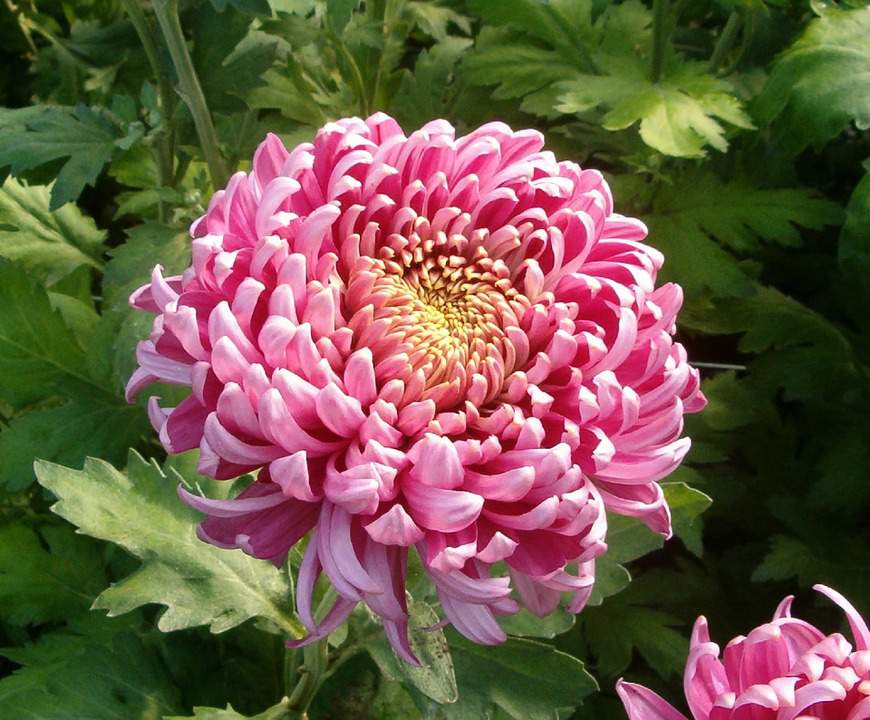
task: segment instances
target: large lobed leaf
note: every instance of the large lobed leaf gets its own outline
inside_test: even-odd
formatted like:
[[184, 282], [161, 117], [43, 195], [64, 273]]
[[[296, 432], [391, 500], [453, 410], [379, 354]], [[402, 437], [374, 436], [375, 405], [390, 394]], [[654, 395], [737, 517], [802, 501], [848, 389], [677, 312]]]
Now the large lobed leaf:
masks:
[[[720, 297], [751, 295], [755, 290], [755, 281], [738, 263], [730, 251], [744, 256], [757, 253], [767, 242], [796, 247], [801, 241], [798, 226], [817, 230], [839, 223], [843, 216], [841, 208], [835, 203], [806, 188], [762, 188], [742, 180], [725, 182], [709, 171], [694, 170], [683, 174], [671, 184], [660, 184], [656, 189], [649, 208], [640, 214], [649, 227], [649, 242], [663, 252], [666, 258], [661, 279], [676, 279], [690, 297], [710, 288]], [[630, 202], [635, 178], [627, 178], [625, 199]]]
[[89, 375], [85, 354], [78, 344], [75, 336], [64, 322], [60, 314], [53, 309], [45, 292], [35, 287], [28, 278], [25, 270], [17, 265], [0, 260], [0, 305], [4, 309], [0, 316], [0, 399], [15, 408], [22, 408], [52, 395], [66, 395], [73, 386], [85, 394], [105, 389]]
[[0, 717], [21, 720], [157, 720], [178, 707], [178, 693], [167, 676], [159, 660], [152, 651], [148, 650], [138, 636], [121, 625], [94, 618], [89, 621], [77, 623], [73, 628], [44, 635], [37, 643], [25, 647], [3, 650], [2, 654], [23, 667], [0, 681]]
[[164, 716], [164, 720], [286, 720], [290, 716], [287, 703], [284, 701], [254, 716], [243, 715], [237, 712], [229, 705], [224, 709], [208, 707], [193, 707], [193, 715], [179, 716], [181, 715]]
[[253, 617], [269, 620], [284, 632], [295, 636], [300, 634], [300, 626], [291, 613], [291, 591], [287, 576], [268, 562], [254, 559], [237, 550], [223, 550], [200, 541], [194, 532], [199, 515], [178, 500], [176, 489], [180, 477], [171, 472], [168, 478], [154, 462], [147, 462], [131, 451], [126, 475], [105, 461], [89, 458], [81, 471], [42, 461], [36, 463], [38, 481], [60, 499], [51, 509], [88, 535], [117, 544], [142, 561], [140, 569], [107, 589], [95, 600], [95, 607], [106, 609], [113, 617], [150, 603], [167, 606], [157, 625], [165, 632], [207, 624], [214, 633], [225, 631]]
[[781, 137], [786, 145], [797, 152], [810, 144], [820, 145], [839, 135], [852, 121], [862, 130], [870, 126], [870, 7], [844, 9], [833, 6], [824, 8], [821, 17], [810, 22], [803, 34], [775, 63], [768, 82], [755, 108], [757, 116], [766, 123], [779, 116], [782, 124]]
[[522, 639], [511, 639], [499, 646], [487, 647], [474, 644], [451, 630], [448, 635], [459, 688], [459, 701], [442, 707], [442, 715], [449, 720], [477, 720], [490, 716], [494, 707], [510, 718], [517, 720], [557, 720], [559, 709], [573, 708], [581, 704], [586, 697], [597, 690], [598, 685], [579, 660], [544, 643]]
[[22, 625], [62, 620], [87, 612], [92, 601], [105, 585], [106, 579], [99, 548], [93, 541], [74, 534], [68, 526], [46, 525], [38, 529], [22, 524], [0, 525], [0, 617], [5, 622]]
[[49, 209], [54, 210], [77, 198], [86, 185], [93, 185], [98, 175], [117, 150], [128, 148], [141, 137], [143, 129], [139, 123], [133, 123], [125, 128], [107, 113], [80, 105], [74, 108], [38, 105], [19, 109], [0, 109], [0, 175], [6, 167], [14, 176], [53, 162], [63, 161], [52, 188]]
[[54, 212], [49, 211], [49, 188], [41, 186], [29, 186], [9, 177], [0, 187], [0, 256], [17, 261], [27, 268], [32, 278], [51, 283], [67, 275], [82, 265], [98, 268], [103, 267], [102, 256], [105, 233], [97, 228], [93, 220], [86, 216], [74, 205], [67, 205]]
[[[593, 2], [539, 4], [530, 0], [513, 3], [479, 0], [472, 6], [497, 28], [485, 28], [479, 36], [474, 52], [465, 63], [468, 78], [475, 84], [496, 85], [495, 98], [522, 98], [521, 110], [550, 118], [563, 114], [578, 115], [615, 132], [639, 123], [639, 135], [646, 144], [665, 155], [700, 158], [708, 145], [722, 151], [728, 148], [724, 123], [744, 129], [753, 127], [728, 83], [707, 73], [703, 64], [686, 60], [672, 52], [668, 55], [661, 78], [653, 82], [650, 70], [651, 12], [638, 0], [605, 5], [593, 20]], [[590, 114], [597, 110], [604, 113], [600, 117]]]
[[[112, 376], [96, 365], [84, 350], [80, 334], [92, 331], [91, 319], [83, 319], [78, 313], [95, 315], [73, 299], [63, 295], [62, 313], [54, 309], [47, 293], [29, 280], [25, 269], [19, 265], [0, 260], [0, 364], [0, 400], [21, 414], [15, 415], [0, 435], [0, 484], [12, 490], [24, 488], [33, 481], [31, 465], [35, 456], [79, 464], [87, 453], [96, 453], [114, 461], [123, 461], [127, 448], [138, 443], [147, 425], [143, 411], [127, 404], [119, 394], [120, 387]], [[93, 346], [92, 353], [101, 357], [102, 347]], [[42, 403], [42, 407], [33, 410], [32, 405]]]

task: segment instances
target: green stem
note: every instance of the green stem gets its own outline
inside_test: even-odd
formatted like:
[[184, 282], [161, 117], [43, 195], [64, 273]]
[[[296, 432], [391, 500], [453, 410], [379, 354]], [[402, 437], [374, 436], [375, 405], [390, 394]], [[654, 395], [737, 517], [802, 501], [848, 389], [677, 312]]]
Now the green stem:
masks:
[[754, 13], [749, 13], [744, 21], [741, 44], [738, 51], [728, 64], [721, 69], [720, 75], [728, 75], [735, 70], [739, 65], [752, 42], [756, 21], [756, 17]]
[[11, 0], [4, 0], [4, 4], [12, 15], [14, 16], [31, 53], [35, 55], [38, 53], [38, 49], [32, 37], [30, 30], [30, 24], [28, 19]]
[[[305, 717], [309, 706], [326, 677], [326, 673], [329, 662], [328, 636], [306, 646], [302, 650], [303, 663], [299, 668], [298, 650], [288, 648], [285, 654], [285, 691], [289, 697], [288, 704], [290, 708]], [[328, 587], [314, 614], [319, 622], [325, 615], [328, 609], [335, 601], [336, 595], [334, 588]]]
[[[175, 102], [173, 93], [161, 63], [157, 46], [154, 40], [154, 32], [141, 7], [138, 0], [120, 0], [128, 15], [145, 53], [157, 86], [158, 94], [158, 101], [163, 121], [163, 125], [157, 137], [156, 162], [158, 181], [158, 187], [164, 187], [173, 184], [174, 156], [174, 128], [171, 123]], [[164, 203], [161, 198], [158, 202], [158, 220], [163, 223], [165, 219]]]
[[357, 96], [359, 100], [361, 112], [365, 117], [370, 113], [369, 104], [364, 82], [358, 65], [344, 42], [334, 31], [330, 29], [328, 34], [334, 46], [341, 55], [350, 69]]
[[666, 49], [670, 33], [669, 0], [654, 0], [653, 11], [653, 40], [650, 71], [650, 78], [653, 83], [659, 82], [663, 73]]
[[202, 151], [207, 163], [213, 187], [220, 188], [227, 184], [227, 172], [223, 158], [220, 152], [218, 140], [212, 119], [184, 37], [179, 17], [177, 0], [154, 0], [153, 5], [158, 22], [179, 79], [179, 90], [192, 115]]
[[741, 24], [741, 16], [735, 11], [730, 14], [722, 31], [714, 47], [709, 63], [708, 71], [713, 75], [717, 72], [726, 56], [733, 46], [739, 32]]
[[380, 87], [383, 73], [385, 56], [389, 50], [389, 43], [394, 23], [398, 17], [397, 9], [400, 7], [396, 0], [386, 0], [384, 11], [382, 26], [383, 46], [378, 60], [377, 67], [372, 87], [371, 98], [369, 102], [369, 107], [379, 107], [379, 103]]

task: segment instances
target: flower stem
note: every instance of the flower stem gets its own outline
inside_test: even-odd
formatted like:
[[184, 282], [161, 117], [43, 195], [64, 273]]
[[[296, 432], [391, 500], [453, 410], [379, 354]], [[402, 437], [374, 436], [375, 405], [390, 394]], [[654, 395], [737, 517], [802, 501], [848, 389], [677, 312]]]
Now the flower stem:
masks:
[[650, 71], [650, 78], [653, 83], [659, 82], [663, 73], [666, 49], [670, 34], [669, 0], [654, 0], [653, 9], [653, 40]]
[[345, 62], [351, 72], [351, 76], [355, 89], [355, 94], [357, 95], [360, 109], [362, 114], [366, 116], [370, 114], [369, 101], [365, 88], [365, 84], [359, 67], [344, 41], [330, 28], [328, 35], [334, 46]]
[[[173, 119], [175, 98], [160, 59], [152, 28], [138, 0], [121, 0], [121, 3], [128, 15], [145, 53], [157, 86], [159, 104], [163, 122], [163, 126], [157, 138], [156, 162], [159, 187], [174, 186], [174, 143], [175, 131]], [[162, 198], [158, 203], [158, 215], [160, 222], [164, 221], [164, 208]]]
[[735, 11], [730, 14], [722, 31], [715, 45], [709, 62], [708, 71], [711, 73], [716, 73], [725, 57], [732, 47], [739, 31], [741, 23], [741, 16]]
[[192, 114], [200, 145], [208, 166], [212, 184], [216, 189], [224, 186], [227, 181], [227, 172], [223, 158], [220, 152], [217, 136], [211, 116], [184, 37], [179, 18], [177, 0], [154, 0], [153, 5], [158, 22], [179, 79], [179, 91]]

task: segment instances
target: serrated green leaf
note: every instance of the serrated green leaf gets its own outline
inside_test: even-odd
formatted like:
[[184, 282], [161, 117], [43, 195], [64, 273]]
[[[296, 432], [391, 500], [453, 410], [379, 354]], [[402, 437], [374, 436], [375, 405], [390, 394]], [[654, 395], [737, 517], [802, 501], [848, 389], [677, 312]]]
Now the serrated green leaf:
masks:
[[[606, 556], [609, 562], [623, 564], [637, 559], [663, 546], [664, 538], [650, 530], [636, 519], [618, 515], [609, 515], [607, 536], [608, 550]], [[665, 482], [661, 485], [671, 511], [674, 534], [682, 539], [688, 533], [691, 541], [695, 538], [691, 535], [694, 524], [700, 516], [713, 502], [706, 494], [681, 482]]]
[[351, 19], [353, 12], [359, 3], [359, 0], [326, 0], [326, 9], [328, 21], [336, 34], [341, 35]]
[[835, 203], [806, 188], [759, 188], [739, 179], [724, 182], [711, 172], [692, 172], [683, 174], [673, 185], [663, 184], [654, 199], [652, 223], [662, 217], [678, 218], [683, 226], [693, 228], [693, 235], [702, 232], [717, 239], [721, 244], [741, 253], [748, 253], [759, 248], [761, 241], [770, 242], [792, 247], [800, 245], [801, 239], [797, 227], [816, 229], [839, 224], [843, 218], [842, 209]]
[[271, 15], [271, 7], [268, 0], [210, 0], [212, 6], [216, 10], [221, 13], [229, 6], [230, 6], [242, 13], [250, 15]]
[[811, 549], [803, 542], [796, 538], [780, 535], [776, 535], [771, 538], [770, 550], [752, 574], [752, 580], [756, 582], [774, 580], [782, 580], [797, 578], [801, 585], [807, 586], [817, 582], [823, 573], [824, 564], [817, 559]]
[[225, 631], [253, 617], [264, 618], [291, 635], [300, 636], [301, 629], [291, 612], [290, 586], [287, 577], [267, 561], [256, 560], [237, 550], [224, 550], [201, 542], [194, 532], [200, 515], [178, 500], [176, 489], [180, 477], [166, 477], [154, 462], [148, 463], [135, 453], [130, 453], [127, 475], [103, 461], [89, 458], [81, 471], [42, 461], [36, 463], [38, 481], [60, 499], [51, 509], [78, 527], [81, 532], [119, 545], [142, 561], [140, 569], [107, 589], [95, 600], [95, 606], [109, 611], [110, 616], [122, 614], [151, 603], [166, 605], [157, 625], [166, 632], [207, 624], [214, 633]]
[[163, 268], [164, 276], [179, 274], [190, 264], [191, 243], [187, 231], [157, 223], [145, 223], [126, 230], [127, 240], [121, 245], [108, 251], [110, 259], [105, 268], [103, 282], [104, 304], [114, 309], [125, 308], [130, 294], [139, 287], [148, 282], [153, 269], [158, 262]]
[[[250, 31], [251, 18], [234, 11], [230, 11], [219, 14], [206, 5], [198, 12], [194, 32], [194, 49], [192, 58], [202, 83], [203, 91], [212, 112], [235, 112], [245, 108], [240, 96], [264, 84], [261, 78], [274, 62], [277, 48], [277, 39], [262, 32]], [[238, 81], [244, 77], [244, 84]]]
[[664, 677], [679, 673], [683, 668], [688, 648], [688, 642], [683, 633], [675, 628], [682, 626], [681, 621], [671, 614], [647, 607], [631, 605], [623, 600], [625, 593], [609, 599], [597, 608], [588, 608], [580, 618], [583, 628], [583, 634], [596, 658], [595, 668], [598, 674], [607, 678], [616, 678], [630, 665], [634, 651], [638, 651], [655, 671]]
[[638, 122], [640, 135], [646, 144], [664, 154], [679, 157], [701, 157], [707, 144], [724, 153], [728, 146], [722, 121], [742, 128], [750, 128], [751, 124], [728, 84], [705, 73], [703, 64], [684, 61], [671, 67], [659, 82], [652, 83], [644, 67], [621, 63], [610, 65], [605, 61], [602, 67], [612, 69], [612, 74], [604, 76], [582, 75], [559, 85], [559, 95], [556, 108], [563, 113], [584, 113], [599, 106], [607, 109], [601, 124], [608, 130], [623, 130]]
[[861, 130], [870, 127], [870, 49], [867, 39], [870, 34], [870, 7], [843, 9], [833, 6], [826, 8], [822, 16], [811, 21], [802, 35], [775, 63], [766, 87], [755, 108], [756, 115], [766, 123], [779, 116], [781, 128], [780, 137], [786, 147], [796, 152], [810, 144], [821, 145], [838, 135], [853, 121]]
[[863, 516], [870, 501], [870, 483], [867, 483], [867, 469], [870, 465], [870, 446], [867, 441], [870, 436], [870, 424], [863, 423], [839, 433], [825, 450], [819, 464], [820, 472], [812, 487], [810, 498], [817, 506], [836, 513], [839, 517]]
[[712, 505], [712, 499], [704, 493], [681, 482], [662, 483], [672, 514], [673, 533], [676, 537], [680, 538], [689, 550], [697, 556], [701, 556], [703, 551], [701, 538], [702, 520], [701, 515]]
[[13, 175], [65, 158], [52, 188], [49, 209], [54, 210], [77, 198], [86, 185], [93, 185], [102, 169], [110, 160], [116, 150], [128, 148], [142, 135], [142, 128], [137, 124], [131, 125], [126, 133], [106, 118], [104, 113], [80, 105], [75, 108], [40, 106], [10, 110], [0, 108], [0, 170], [9, 167]]
[[455, 704], [442, 706], [442, 714], [449, 720], [478, 720], [489, 716], [492, 709], [497, 708], [516, 720], [555, 720], [557, 708], [572, 708], [580, 705], [587, 696], [597, 690], [595, 679], [588, 674], [579, 660], [546, 644], [530, 640], [510, 639], [502, 645], [490, 647], [477, 645], [463, 638], [453, 631], [449, 631], [448, 635], [459, 687], [459, 699]]
[[193, 715], [182, 715], [164, 716], [163, 720], [284, 720], [290, 716], [289, 706], [286, 700], [254, 716], [243, 715], [237, 712], [229, 705], [224, 709], [205, 707], [193, 707]]
[[589, 0], [577, 0], [570, 2], [554, 2], [545, 4], [531, 0], [517, 0], [507, 3], [496, 0], [472, 0], [469, 7], [489, 25], [496, 26], [508, 26], [528, 33], [539, 40], [555, 45], [571, 45], [577, 42], [587, 42], [593, 37], [592, 18], [593, 3]]
[[471, 35], [471, 19], [452, 8], [440, 5], [430, 0], [425, 1], [411, 0], [406, 7], [413, 19], [415, 24], [425, 33], [440, 43], [449, 40], [449, 26], [453, 25], [466, 35]]
[[420, 53], [412, 74], [409, 70], [403, 73], [399, 90], [394, 97], [391, 110], [398, 120], [408, 127], [419, 127], [430, 119], [444, 114], [444, 99], [456, 65], [462, 56], [473, 43], [470, 39], [449, 37]]
[[484, 27], [476, 39], [474, 52], [463, 61], [463, 74], [472, 84], [496, 86], [492, 94], [495, 99], [512, 99], [524, 97], [552, 86], [559, 81], [570, 80], [576, 75], [579, 60], [563, 47], [556, 49], [537, 46], [525, 42], [521, 35], [510, 29]]
[[24, 666], [0, 681], [0, 717], [26, 720], [69, 720], [76, 718], [91, 720], [156, 720], [177, 707], [178, 693], [166, 676], [158, 659], [146, 649], [136, 635], [101, 621], [80, 626], [74, 631], [62, 631], [45, 635], [35, 644], [25, 648], [4, 650], [3, 655]]
[[45, 525], [37, 529], [23, 524], [0, 525], [0, 617], [6, 622], [18, 625], [36, 624], [72, 618], [87, 611], [94, 598], [105, 585], [106, 578], [99, 549], [91, 540], [75, 535], [69, 527]]
[[844, 262], [851, 263], [856, 263], [863, 267], [870, 265], [870, 172], [868, 172], [855, 187], [850, 198], [846, 211], [846, 220], [841, 232], [839, 244], [839, 259]]
[[26, 268], [33, 279], [40, 280], [50, 284], [62, 278], [83, 265], [100, 269], [103, 265], [102, 257], [105, 233], [97, 228], [92, 219], [86, 216], [74, 205], [65, 206], [54, 212], [49, 211], [49, 188], [42, 186], [29, 186], [10, 177], [0, 188], [0, 256], [16, 261]]
[[[505, 632], [512, 636], [519, 637], [526, 637], [551, 639], [571, 629], [574, 625], [576, 619], [575, 615], [559, 608], [543, 618], [536, 616], [524, 608], [518, 613], [507, 617], [501, 620], [500, 624]], [[596, 572], [596, 582], [599, 580]]]
[[622, 565], [611, 558], [610, 554], [607, 553], [596, 561], [595, 576], [595, 582], [592, 593], [588, 602], [588, 606], [599, 606], [605, 599], [622, 591], [630, 584], [632, 578], [630, 572]]
[[[50, 300], [48, 294], [30, 283], [23, 268], [0, 260], [0, 301], [5, 309], [0, 315], [0, 397], [17, 410], [32, 410], [13, 417], [0, 434], [0, 485], [11, 491], [23, 489], [33, 482], [32, 461], [37, 457], [79, 465], [88, 453], [99, 453], [108, 458], [123, 461], [128, 447], [137, 443], [147, 427], [143, 411], [128, 405], [120, 395], [120, 385], [114, 386], [110, 374], [101, 374], [83, 348], [94, 331], [94, 314], [72, 297], [59, 295]], [[56, 312], [51, 304], [61, 304], [64, 314]], [[45, 405], [47, 400], [62, 401], [60, 405]], [[44, 406], [30, 409], [37, 402]], [[75, 327], [82, 336], [72, 332]]]
[[409, 604], [410, 629], [409, 634], [412, 649], [421, 663], [421, 667], [413, 667], [396, 658], [386, 641], [381, 637], [367, 645], [367, 650], [386, 676], [413, 686], [426, 696], [439, 703], [454, 703], [458, 697], [457, 684], [450, 652], [444, 632], [441, 628], [432, 629], [439, 621], [438, 615], [426, 602], [412, 600]]
[[78, 395], [59, 406], [38, 409], [13, 418], [0, 435], [0, 485], [9, 493], [29, 487], [34, 482], [33, 461], [38, 458], [78, 467], [87, 455], [97, 455], [113, 463], [123, 464], [129, 447], [138, 445], [152, 432], [146, 416], [140, 407], [128, 405], [119, 397], [95, 393], [91, 395]]
[[0, 399], [18, 409], [53, 395], [67, 396], [72, 391], [85, 393], [104, 392], [105, 388], [91, 378], [87, 368], [87, 361], [74, 336], [58, 313], [52, 309], [47, 294], [30, 283], [23, 268], [0, 259], [0, 304], [3, 308], [0, 318]]
[[[661, 274], [662, 280], [677, 280], [690, 297], [711, 289], [718, 297], [751, 296], [756, 290], [754, 280], [728, 249], [744, 254], [759, 252], [767, 242], [791, 246], [801, 244], [797, 226], [819, 229], [842, 221], [842, 210], [834, 203], [805, 188], [759, 188], [741, 180], [725, 182], [712, 173], [698, 170], [683, 174], [672, 184], [659, 183], [647, 210], [638, 211], [649, 227], [649, 242], [665, 254], [666, 261]], [[632, 177], [625, 181], [619, 176], [629, 203], [631, 194], [640, 190]]]

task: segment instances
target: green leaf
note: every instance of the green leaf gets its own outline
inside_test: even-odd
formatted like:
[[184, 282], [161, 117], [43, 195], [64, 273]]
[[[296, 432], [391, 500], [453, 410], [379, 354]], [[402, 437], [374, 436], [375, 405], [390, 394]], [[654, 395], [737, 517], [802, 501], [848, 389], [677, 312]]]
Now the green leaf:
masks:
[[584, 75], [560, 85], [557, 109], [565, 113], [583, 113], [599, 106], [607, 109], [601, 124], [608, 130], [623, 130], [638, 122], [640, 135], [646, 144], [664, 154], [679, 157], [702, 157], [707, 144], [724, 153], [728, 146], [722, 121], [744, 129], [753, 127], [726, 81], [707, 75], [703, 64], [684, 61], [667, 72], [658, 83], [652, 83], [647, 76], [645, 67], [637, 68], [637, 74], [629, 74], [625, 65], [614, 65], [612, 75], [604, 76]]
[[757, 582], [775, 580], [785, 580], [796, 578], [801, 585], [805, 587], [820, 581], [821, 576], [825, 574], [825, 564], [816, 557], [811, 548], [797, 538], [780, 535], [776, 535], [771, 538], [770, 549], [768, 553], [752, 574], [752, 580]]
[[[5, 309], [0, 315], [0, 398], [17, 410], [32, 410], [12, 418], [7, 428], [0, 432], [0, 484], [11, 490], [23, 489], [33, 481], [32, 463], [35, 456], [79, 465], [88, 453], [101, 454], [112, 460], [123, 461], [128, 447], [136, 444], [147, 427], [145, 415], [140, 409], [129, 406], [119, 395], [120, 388], [93, 363], [83, 348], [82, 340], [65, 320], [75, 320], [74, 328], [89, 334], [94, 331], [89, 318], [85, 324], [69, 308], [79, 302], [67, 296], [56, 296], [54, 302], [62, 301], [66, 318], [54, 310], [47, 294], [30, 283], [23, 268], [0, 260], [0, 301]], [[46, 401], [58, 398], [64, 403], [46, 407]], [[104, 354], [97, 345], [89, 348], [102, 358]], [[28, 407], [37, 403], [43, 406], [35, 409]]]
[[598, 606], [607, 598], [624, 590], [630, 583], [632, 579], [631, 575], [627, 569], [610, 557], [609, 553], [596, 560], [595, 577], [595, 583], [592, 594], [588, 602], [588, 606]]
[[77, 198], [86, 185], [93, 185], [102, 169], [111, 159], [116, 150], [129, 148], [141, 136], [143, 128], [137, 123], [133, 123], [125, 131], [107, 118], [105, 113], [80, 105], [74, 108], [47, 106], [35, 106], [14, 110], [0, 109], [0, 171], [6, 167], [15, 175], [65, 158], [52, 188], [49, 209], [54, 210]]
[[673, 629], [682, 625], [679, 619], [667, 613], [646, 607], [626, 606], [620, 602], [620, 595], [604, 603], [600, 608], [588, 608], [588, 618], [583, 618], [584, 636], [597, 659], [596, 669], [599, 674], [607, 678], [616, 678], [629, 666], [635, 649], [657, 673], [665, 677], [681, 672], [688, 649], [688, 642], [681, 631]]
[[[538, 617], [525, 609], [521, 609], [519, 613], [507, 617], [501, 620], [500, 624], [507, 634], [517, 637], [530, 637], [551, 639], [571, 629], [574, 625], [576, 618], [574, 614], [568, 612], [561, 608], [557, 609], [545, 617]], [[596, 572], [596, 583], [598, 578]]]
[[22, 524], [0, 525], [0, 618], [17, 626], [63, 620], [87, 612], [93, 599], [105, 585], [106, 579], [99, 548], [90, 540], [74, 534], [71, 528], [64, 526], [44, 525], [38, 529]]
[[207, 5], [198, 11], [194, 31], [194, 49], [192, 58], [200, 79], [211, 112], [234, 112], [243, 110], [245, 106], [239, 96], [265, 84], [261, 78], [274, 62], [278, 42], [276, 38], [257, 31], [249, 32], [251, 18], [234, 11], [219, 14]]
[[819, 147], [840, 133], [853, 121], [861, 130], [870, 127], [870, 46], [867, 41], [870, 31], [870, 7], [843, 9], [833, 6], [825, 8], [822, 16], [810, 22], [803, 34], [775, 63], [766, 87], [755, 108], [757, 116], [766, 123], [780, 116], [780, 137], [787, 148], [797, 153], [811, 143]]
[[[511, 29], [484, 27], [476, 39], [474, 52], [465, 59], [462, 66], [464, 77], [473, 84], [487, 86], [496, 85], [491, 96], [496, 99], [509, 99], [524, 98], [520, 108], [532, 112], [531, 104], [536, 93], [548, 91], [555, 83], [576, 77], [579, 60], [574, 51], [562, 46], [556, 49], [528, 43], [522, 35]], [[547, 106], [546, 102], [536, 102], [535, 107]], [[549, 92], [548, 97], [555, 100], [555, 93]]]
[[224, 709], [205, 707], [193, 707], [193, 716], [183, 715], [164, 716], [163, 720], [286, 720], [290, 715], [289, 705], [286, 700], [254, 716], [243, 715], [237, 712], [229, 705]]
[[149, 281], [151, 273], [156, 264], [163, 266], [164, 276], [179, 274], [189, 265], [191, 249], [190, 239], [186, 231], [157, 223], [145, 223], [126, 230], [128, 238], [124, 243], [109, 251], [110, 259], [105, 268], [103, 282], [104, 305], [114, 309], [126, 309], [129, 295], [135, 290]]
[[87, 368], [87, 360], [76, 339], [59, 314], [53, 310], [46, 293], [31, 284], [24, 269], [6, 261], [0, 261], [0, 305], [4, 309], [0, 316], [0, 399], [16, 408], [20, 408], [55, 394], [65, 396], [72, 390], [86, 394], [106, 390], [91, 378]]
[[240, 12], [250, 15], [271, 15], [271, 7], [268, 0], [211, 0], [211, 4], [217, 11], [222, 13], [229, 5]]
[[471, 21], [469, 17], [461, 14], [452, 8], [440, 5], [430, 0], [424, 1], [412, 0], [406, 4], [407, 10], [413, 18], [416, 25], [425, 33], [440, 43], [451, 39], [449, 35], [449, 25], [453, 25], [466, 35], [471, 35]]
[[701, 536], [702, 520], [701, 515], [712, 505], [712, 499], [704, 493], [681, 482], [670, 482], [661, 484], [667, 498], [672, 514], [673, 531], [675, 536], [681, 539], [688, 549], [697, 556], [701, 556], [703, 551]]
[[[610, 561], [621, 564], [635, 560], [663, 546], [664, 538], [650, 530], [638, 520], [620, 515], [609, 515], [607, 538], [608, 550], [606, 556]], [[676, 536], [681, 537], [690, 530], [703, 512], [711, 505], [712, 501], [706, 494], [681, 482], [665, 482], [661, 485], [671, 511], [673, 529]]]
[[146, 649], [136, 635], [103, 620], [79, 626], [76, 631], [63, 631], [45, 635], [34, 645], [22, 648], [4, 650], [3, 655], [24, 666], [0, 681], [0, 716], [7, 718], [42, 720], [69, 720], [76, 718], [91, 720], [155, 720], [176, 708], [178, 692], [166, 676], [158, 659]]
[[[824, 315], [771, 287], [758, 289], [754, 295], [748, 297], [728, 300], [728, 312], [723, 312], [723, 304], [714, 305], [701, 319], [708, 334], [731, 334], [744, 333], [738, 344], [739, 352], [757, 354], [771, 350], [782, 351], [786, 349], [800, 347], [811, 347], [818, 351], [817, 362], [829, 362], [831, 366], [848, 364], [851, 360], [851, 345], [840, 329]], [[780, 378], [784, 383], [787, 378]]]
[[691, 230], [693, 234], [702, 233], [715, 238], [721, 244], [741, 253], [749, 253], [759, 249], [761, 242], [772, 242], [791, 247], [800, 246], [801, 238], [797, 226], [816, 230], [843, 222], [843, 212], [839, 205], [806, 188], [759, 188], [739, 179], [724, 182], [711, 172], [691, 172], [682, 174], [673, 185], [663, 184], [656, 195], [653, 205], [654, 221], [664, 217], [678, 217], [680, 223]]
[[444, 100], [456, 65], [472, 43], [470, 39], [449, 37], [421, 52], [417, 59], [413, 73], [407, 71], [403, 74], [398, 92], [394, 96], [391, 111], [408, 127], [419, 127], [430, 119], [444, 114]]
[[862, 268], [870, 265], [870, 172], [868, 172], [855, 187], [850, 198], [846, 211], [846, 220], [841, 232], [839, 247], [839, 259], [844, 262], [853, 262], [859, 264]]
[[412, 685], [425, 695], [438, 703], [454, 703], [458, 696], [457, 683], [450, 651], [442, 628], [432, 629], [439, 621], [438, 615], [427, 603], [420, 601], [410, 601], [409, 606], [411, 647], [421, 663], [421, 667], [413, 667], [396, 658], [383, 636], [368, 644], [366, 648], [381, 670], [388, 678]]
[[[742, 180], [725, 182], [709, 171], [691, 171], [683, 174], [672, 184], [660, 183], [647, 211], [638, 210], [649, 228], [649, 242], [662, 251], [667, 258], [660, 277], [666, 280], [677, 280], [689, 296], [697, 295], [708, 289], [721, 297], [751, 295], [755, 290], [755, 282], [728, 250], [743, 254], [759, 252], [767, 242], [790, 246], [800, 245], [800, 236], [795, 226], [819, 229], [842, 221], [842, 210], [834, 203], [805, 188], [772, 189], [756, 187]], [[621, 175], [619, 180], [630, 203], [632, 193], [643, 192], [632, 177], [623, 181]]]
[[83, 265], [100, 269], [103, 265], [102, 258], [105, 233], [97, 228], [92, 219], [86, 216], [74, 205], [65, 206], [54, 212], [49, 212], [49, 188], [42, 186], [29, 186], [10, 177], [0, 188], [0, 256], [16, 261], [26, 268], [33, 279], [53, 283]]
[[557, 720], [557, 709], [575, 707], [598, 688], [594, 678], [588, 674], [579, 660], [546, 644], [530, 640], [510, 639], [502, 645], [489, 647], [477, 645], [450, 631], [449, 638], [459, 689], [459, 699], [455, 704], [442, 706], [442, 714], [449, 720], [478, 720], [489, 716], [493, 707], [498, 708], [509, 717], [518, 720]]
[[865, 422], [837, 433], [824, 452], [819, 464], [819, 472], [810, 494], [810, 499], [818, 506], [836, 513], [842, 517], [863, 516], [870, 501], [870, 486], [867, 482], [866, 468], [870, 466], [870, 447], [867, 442], [870, 432], [870, 424]]
[[332, 28], [336, 34], [341, 35], [348, 24], [360, 0], [326, 0], [326, 11], [328, 20]]
[[157, 624], [166, 632], [207, 624], [213, 633], [223, 632], [253, 617], [267, 619], [292, 636], [301, 635], [301, 628], [290, 612], [290, 587], [287, 577], [267, 561], [253, 559], [239, 550], [224, 550], [201, 542], [194, 532], [200, 515], [178, 500], [176, 489], [180, 476], [165, 476], [154, 462], [149, 463], [131, 451], [126, 475], [105, 462], [89, 457], [82, 472], [41, 460], [36, 463], [38, 481], [60, 499], [52, 510], [76, 525], [82, 533], [117, 544], [142, 561], [140, 569], [107, 589], [95, 600], [95, 607], [106, 609], [112, 617], [151, 603], [167, 606]]
[[13, 418], [6, 429], [0, 432], [0, 483], [9, 493], [27, 488], [34, 481], [33, 460], [39, 458], [79, 467], [87, 455], [97, 455], [112, 463], [123, 464], [129, 447], [140, 445], [144, 436], [150, 435], [151, 429], [143, 410], [107, 393], [80, 394], [58, 406], [38, 409]]

